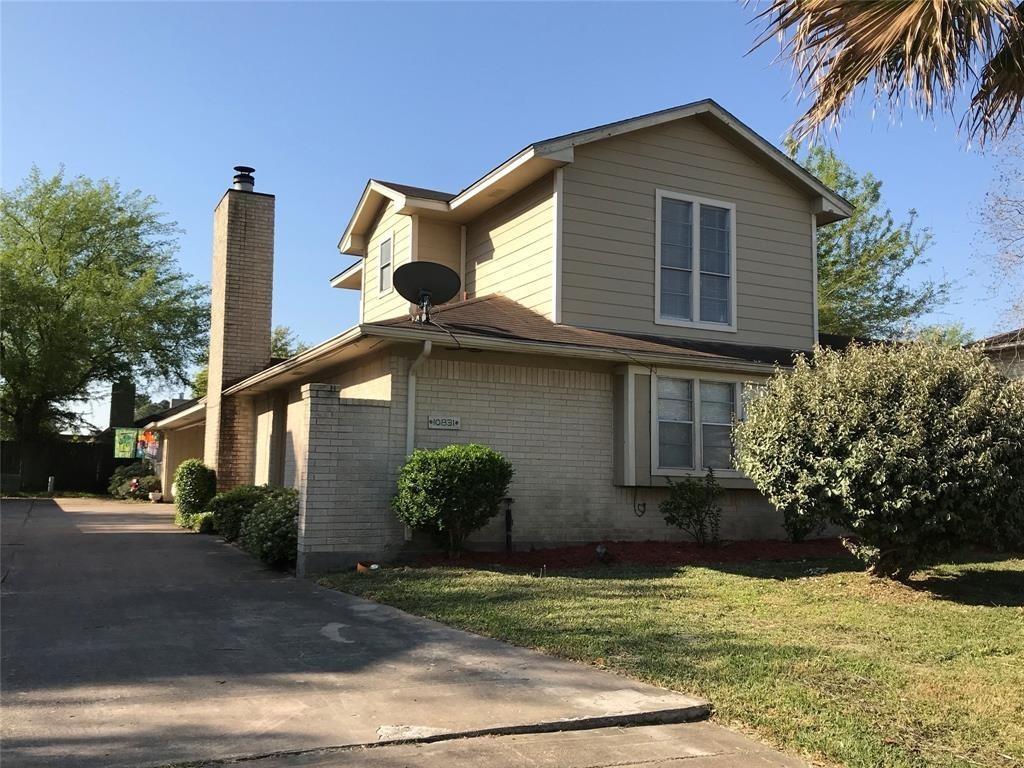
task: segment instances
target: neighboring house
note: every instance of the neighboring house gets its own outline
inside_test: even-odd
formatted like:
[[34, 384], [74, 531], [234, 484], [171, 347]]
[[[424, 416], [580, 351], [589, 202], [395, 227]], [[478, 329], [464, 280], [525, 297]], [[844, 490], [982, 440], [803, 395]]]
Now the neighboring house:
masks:
[[978, 346], [991, 359], [995, 366], [1005, 373], [1008, 378], [1024, 378], [1024, 327], [1014, 330], [1002, 333], [974, 342], [971, 346]]
[[[714, 102], [707, 100], [531, 144], [456, 194], [373, 180], [367, 184], [338, 246], [356, 262], [331, 280], [336, 288], [360, 291], [359, 324], [285, 362], [270, 364], [274, 196], [253, 192], [251, 170], [243, 168], [215, 211], [209, 396], [151, 423], [165, 434], [164, 484], [182, 459], [197, 455], [216, 468], [221, 489], [250, 482], [292, 485], [300, 491], [299, 571], [310, 572], [399, 553], [408, 536], [389, 508], [397, 472], [411, 450], [472, 441], [491, 445], [513, 461], [514, 541], [517, 546], [678, 536], [657, 513], [670, 477], [701, 476], [713, 466], [725, 493], [722, 536], [733, 539], [782, 536], [781, 517], [732, 466], [730, 431], [734, 416], [742, 417], [743, 391], [817, 343], [815, 230], [851, 215], [851, 205]], [[414, 260], [441, 262], [460, 273], [464, 292], [436, 314], [439, 325], [417, 325], [392, 283], [395, 268]], [[470, 539], [478, 547], [504, 544], [504, 521], [498, 519]]]

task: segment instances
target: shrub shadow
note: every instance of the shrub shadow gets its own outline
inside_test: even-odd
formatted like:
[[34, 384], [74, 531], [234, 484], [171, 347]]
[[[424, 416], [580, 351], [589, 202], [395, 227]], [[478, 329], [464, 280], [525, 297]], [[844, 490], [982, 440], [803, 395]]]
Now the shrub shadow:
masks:
[[951, 574], [933, 574], [909, 582], [908, 586], [916, 590], [928, 592], [936, 598], [964, 605], [999, 607], [1024, 607], [1024, 571], [1011, 569], [994, 569], [974, 568]]

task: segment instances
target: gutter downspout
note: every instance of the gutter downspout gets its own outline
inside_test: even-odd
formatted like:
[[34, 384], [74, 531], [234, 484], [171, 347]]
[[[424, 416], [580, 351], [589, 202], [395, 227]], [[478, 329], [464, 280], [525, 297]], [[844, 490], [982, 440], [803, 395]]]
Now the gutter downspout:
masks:
[[415, 425], [415, 406], [417, 374], [432, 351], [432, 340], [425, 340], [420, 354], [409, 368], [407, 386], [406, 433], [406, 455], [410, 455], [414, 449]]
[[[407, 382], [406, 428], [406, 456], [411, 455], [414, 449], [415, 427], [415, 408], [417, 373], [430, 355], [432, 351], [432, 340], [424, 340], [421, 353], [409, 367]], [[404, 531], [404, 538], [407, 542], [412, 540], [412, 529], [406, 524]]]
[[467, 229], [464, 223], [460, 228], [460, 269], [459, 274], [461, 282], [461, 292], [463, 301], [468, 298], [467, 291], [465, 286], [466, 274], [467, 238]]

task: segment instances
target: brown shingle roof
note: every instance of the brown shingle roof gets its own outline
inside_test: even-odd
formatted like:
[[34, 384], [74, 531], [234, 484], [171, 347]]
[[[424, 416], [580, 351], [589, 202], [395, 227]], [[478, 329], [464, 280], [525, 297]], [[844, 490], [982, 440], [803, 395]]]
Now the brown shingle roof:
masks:
[[1007, 346], [1024, 345], [1024, 327], [1020, 328], [981, 339], [972, 344], [987, 347], [998, 347]]
[[[436, 310], [435, 319], [458, 339], [487, 338], [609, 350], [636, 354], [651, 353], [733, 361], [788, 365], [792, 363], [794, 349], [758, 346], [719, 342], [710, 342], [586, 329], [554, 323], [544, 317], [501, 295], [496, 294], [445, 305]], [[402, 327], [415, 328], [445, 336], [445, 330], [435, 325], [418, 326], [406, 317], [367, 324], [367, 328], [380, 327], [393, 328]]]

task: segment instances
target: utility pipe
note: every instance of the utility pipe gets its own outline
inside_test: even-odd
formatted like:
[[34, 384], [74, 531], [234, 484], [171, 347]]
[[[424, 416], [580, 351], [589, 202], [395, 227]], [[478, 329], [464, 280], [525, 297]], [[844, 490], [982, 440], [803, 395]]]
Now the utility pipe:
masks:
[[421, 352], [409, 368], [407, 386], [407, 393], [406, 454], [410, 455], [414, 449], [415, 427], [415, 409], [417, 374], [432, 352], [432, 340], [425, 340]]
[[[407, 379], [406, 436], [406, 456], [411, 455], [414, 449], [415, 427], [415, 408], [417, 373], [430, 355], [432, 351], [432, 340], [424, 340], [421, 353], [410, 366]], [[407, 524], [404, 529], [404, 538], [407, 542], [412, 540], [412, 530]]]

